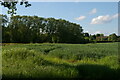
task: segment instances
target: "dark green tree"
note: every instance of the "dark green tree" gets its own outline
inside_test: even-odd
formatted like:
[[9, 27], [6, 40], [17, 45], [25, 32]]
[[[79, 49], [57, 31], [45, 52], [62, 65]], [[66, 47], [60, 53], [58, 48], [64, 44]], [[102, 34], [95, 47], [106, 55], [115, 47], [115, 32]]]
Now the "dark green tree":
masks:
[[20, 3], [19, 0], [0, 0], [0, 4], [8, 9], [8, 14], [11, 14], [12, 17], [15, 13], [16, 14], [17, 7], [15, 6], [19, 3], [21, 4], [19, 5], [25, 5], [25, 7], [28, 7], [32, 5], [28, 3], [29, 2], [25, 0], [21, 0]]
[[[6, 41], [10, 41], [16, 43], [22, 42], [23, 43], [31, 43], [29, 42], [35, 43], [44, 42], [59, 43], [57, 42], [62, 43], [83, 43], [84, 39], [83, 32], [82, 34], [83, 30], [82, 27], [80, 25], [73, 23], [70, 22], [65, 20], [60, 19], [48, 18], [43, 18], [36, 16], [22, 16], [16, 15], [18, 16], [12, 16], [9, 23], [7, 25], [3, 30], [6, 31], [8, 31], [5, 36], [4, 34], [3, 36]], [[11, 40], [9, 40], [4, 37], [8, 36], [9, 33], [10, 37], [7, 37]]]
[[84, 33], [84, 37], [89, 37], [89, 33]]
[[0, 15], [0, 28], [2, 29], [1, 33], [2, 31], [2, 42], [10, 42], [11, 36], [10, 29], [6, 26], [8, 26], [8, 19], [6, 15]]
[[113, 41], [113, 42], [117, 41], [117, 36], [114, 32], [113, 34], [110, 34], [108, 39], [109, 41]]

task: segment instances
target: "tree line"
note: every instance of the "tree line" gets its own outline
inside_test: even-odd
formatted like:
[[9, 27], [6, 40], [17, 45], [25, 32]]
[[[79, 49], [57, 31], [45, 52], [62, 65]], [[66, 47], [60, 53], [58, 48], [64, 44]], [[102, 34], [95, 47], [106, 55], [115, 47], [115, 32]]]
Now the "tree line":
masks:
[[115, 34], [110, 34], [112, 35], [108, 36], [107, 37], [102, 34], [91, 35], [88, 33], [84, 33], [82, 28], [83, 27], [78, 24], [67, 21], [62, 19], [48, 18], [44, 18], [36, 16], [22, 16], [16, 15], [18, 16], [12, 16], [9, 21], [8, 17], [5, 15], [0, 15], [0, 17], [1, 21], [2, 21], [0, 25], [2, 26], [2, 42], [5, 43], [42, 43], [46, 42], [53, 43], [84, 43], [97, 42], [116, 41], [120, 41], [120, 37]]
[[85, 43], [94, 43], [98, 42], [96, 43], [107, 42], [120, 42], [120, 36], [118, 36], [114, 33], [111, 34], [107, 36], [104, 36], [104, 34], [96, 34], [92, 35], [88, 33], [84, 33], [84, 37]]
[[70, 22], [62, 19], [46, 18], [44, 18], [36, 16], [12, 16], [9, 21], [6, 15], [1, 15], [2, 21], [2, 25], [1, 23], [2, 29], [2, 42], [9, 43], [40, 43], [44, 42], [59, 43], [82, 43], [83, 41], [83, 30], [81, 26], [77, 24], [73, 23]]

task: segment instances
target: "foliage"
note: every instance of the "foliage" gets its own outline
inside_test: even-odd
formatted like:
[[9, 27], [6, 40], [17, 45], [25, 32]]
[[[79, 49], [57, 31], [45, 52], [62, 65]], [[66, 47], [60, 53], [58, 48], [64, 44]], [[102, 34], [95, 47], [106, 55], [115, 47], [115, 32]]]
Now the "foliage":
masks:
[[69, 22], [69, 21], [64, 20], [60, 19], [48, 18], [43, 18], [36, 16], [13, 16], [10, 21], [8, 25], [7, 26], [3, 26], [3, 42], [7, 42], [20, 43], [31, 43], [29, 42], [36, 43], [44, 42], [61, 43], [82, 43], [83, 41], [83, 36], [82, 32], [83, 30], [81, 26], [77, 24]]
[[20, 3], [20, 5], [24, 5], [25, 3], [25, 7], [28, 7], [32, 5], [28, 3], [29, 2], [25, 0], [21, 0], [20, 2], [18, 1], [20, 0], [0, 0], [0, 4], [8, 9], [8, 14], [11, 14], [12, 17], [15, 13], [16, 14], [17, 7], [15, 6], [19, 3]]
[[88, 37], [89, 33], [84, 33], [84, 39], [86, 43], [90, 43], [90, 42], [94, 43], [95, 42], [100, 42], [98, 43], [103, 42], [119, 42], [120, 40], [119, 39], [119, 35], [118, 37], [115, 33], [108, 35], [110, 36], [104, 36], [104, 34], [97, 34], [91, 35], [90, 33], [90, 37], [89, 35]]
[[0, 19], [2, 20], [2, 24], [1, 22], [0, 24], [2, 27], [2, 42], [5, 43], [41, 43], [45, 42], [54, 43], [88, 43], [105, 42], [116, 42], [120, 41], [118, 36], [114, 33], [109, 35], [110, 36], [104, 36], [104, 34], [96, 34], [92, 35], [88, 33], [83, 33], [82, 25], [81, 27], [79, 24], [73, 23], [70, 22], [62, 19], [48, 18], [44, 18], [36, 16], [19, 16], [19, 15], [11, 17], [10, 22], [8, 19], [6, 15], [0, 15]]
[[92, 80], [96, 80], [101, 79], [99, 80], [107, 79], [111, 80], [115, 79], [116, 80], [120, 79], [119, 75], [120, 69], [119, 65], [117, 60], [118, 60], [117, 56], [118, 54], [117, 50], [118, 48], [117, 43], [109, 43], [89, 44], [52, 44], [48, 43], [38, 44], [15, 44], [9, 43], [11, 44], [3, 44], [2, 56], [3, 60], [2, 59], [3, 66], [2, 64], [3, 74], [3, 79], [12, 78], [31, 78], [29, 79], [40, 78], [77, 78], [86, 80], [87, 79]]

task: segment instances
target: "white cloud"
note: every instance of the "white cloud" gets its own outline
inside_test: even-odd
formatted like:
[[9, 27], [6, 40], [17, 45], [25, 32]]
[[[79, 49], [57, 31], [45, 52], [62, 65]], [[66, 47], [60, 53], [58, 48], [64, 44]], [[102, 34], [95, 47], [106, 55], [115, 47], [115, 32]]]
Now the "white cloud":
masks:
[[96, 8], [92, 9], [89, 13], [89, 14], [93, 14], [97, 13], [97, 9]]
[[77, 18], [74, 19], [80, 21], [85, 19], [87, 17], [85, 16], [81, 16]]
[[118, 18], [118, 14], [114, 14], [116, 15], [110, 16], [111, 15], [99, 16], [97, 17], [92, 19], [91, 24], [103, 24], [111, 22], [113, 19]]
[[84, 31], [84, 33], [89, 33], [89, 31]]
[[97, 31], [93, 34], [100, 34], [101, 32], [102, 31]]
[[74, 2], [80, 2], [80, 0], [74, 0]]
[[102, 24], [106, 23], [111, 22], [112, 19], [111, 19], [109, 15], [105, 15], [107, 16], [99, 16], [95, 18], [92, 19], [91, 24]]
[[120, 17], [120, 13], [118, 16], [118, 13], [112, 16], [114, 18], [118, 18], [119, 15]]

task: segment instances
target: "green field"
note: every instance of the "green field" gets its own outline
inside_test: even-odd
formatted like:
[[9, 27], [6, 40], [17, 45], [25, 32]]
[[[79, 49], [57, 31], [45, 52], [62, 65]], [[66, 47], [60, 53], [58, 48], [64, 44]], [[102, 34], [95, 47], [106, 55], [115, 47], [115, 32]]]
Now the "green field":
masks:
[[31, 78], [29, 79], [38, 78], [78, 78], [82, 80], [94, 80], [101, 79], [101, 80], [105, 79], [114, 80], [118, 80], [120, 79], [119, 75], [120, 71], [120, 67], [118, 63], [118, 43], [104, 43], [84, 44], [62, 44], [43, 43], [39, 44], [4, 44], [2, 47], [2, 67], [3, 79], [8, 78]]

